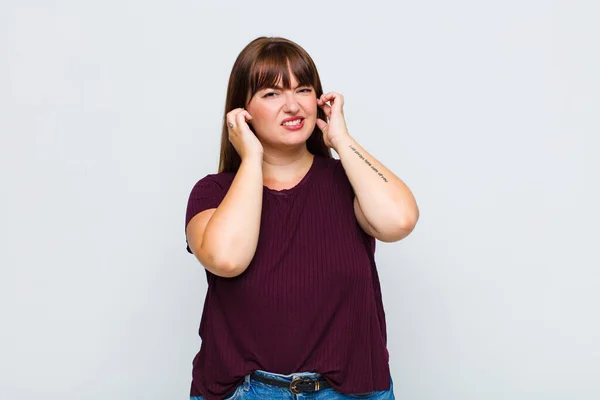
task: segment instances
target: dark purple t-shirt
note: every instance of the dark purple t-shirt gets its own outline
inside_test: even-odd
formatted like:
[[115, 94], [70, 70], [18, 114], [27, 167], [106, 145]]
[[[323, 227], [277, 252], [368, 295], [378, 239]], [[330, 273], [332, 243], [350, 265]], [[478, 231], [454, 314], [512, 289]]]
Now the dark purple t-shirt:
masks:
[[[232, 393], [247, 374], [257, 369], [283, 374], [299, 372], [317, 372], [323, 375], [335, 390], [349, 395], [390, 389], [390, 376], [385, 317], [378, 275], [374, 258], [375, 239], [361, 229], [355, 217], [353, 207], [354, 193], [340, 160], [316, 155], [306, 176], [294, 188], [277, 191], [264, 187], [260, 231], [256, 252], [250, 264], [242, 274], [233, 278], [219, 277], [206, 270], [208, 285], [199, 331], [202, 341], [200, 350], [193, 361], [191, 396], [202, 396], [209, 400], [220, 399]], [[234, 178], [234, 173], [209, 174], [196, 183], [189, 197], [185, 225], [199, 212], [219, 206]]]

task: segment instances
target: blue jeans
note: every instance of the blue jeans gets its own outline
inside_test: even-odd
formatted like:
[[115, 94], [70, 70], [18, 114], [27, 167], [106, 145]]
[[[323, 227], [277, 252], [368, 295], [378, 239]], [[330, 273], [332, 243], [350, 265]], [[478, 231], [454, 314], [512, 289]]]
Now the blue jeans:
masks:
[[[387, 390], [378, 391], [362, 394], [345, 394], [338, 392], [330, 387], [316, 391], [302, 392], [296, 395], [287, 388], [281, 387], [260, 382], [250, 378], [250, 374], [245, 376], [244, 381], [236, 389], [233, 394], [223, 400], [256, 400], [271, 399], [280, 400], [311, 399], [320, 400], [353, 399], [357, 398], [364, 399], [389, 400], [395, 400], [393, 392], [393, 382], [390, 376], [390, 388]], [[311, 378], [316, 379], [322, 376], [318, 373], [314, 372], [305, 372], [283, 375], [256, 369], [255, 373], [274, 379], [290, 383], [294, 377]], [[206, 400], [201, 396], [192, 396], [189, 400]]]

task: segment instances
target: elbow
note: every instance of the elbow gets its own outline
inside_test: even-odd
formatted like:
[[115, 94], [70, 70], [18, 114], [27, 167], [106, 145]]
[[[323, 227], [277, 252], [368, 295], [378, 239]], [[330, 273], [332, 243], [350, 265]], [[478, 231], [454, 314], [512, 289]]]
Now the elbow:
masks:
[[389, 243], [396, 242], [401, 240], [408, 236], [414, 229], [414, 225], [412, 226], [405, 226], [391, 230], [386, 234], [381, 235], [381, 241]]
[[233, 261], [230, 255], [224, 255], [222, 256], [218, 255], [213, 251], [208, 251], [200, 246], [198, 247], [199, 251], [194, 253], [199, 262], [211, 273], [220, 277], [228, 278], [232, 278], [237, 276], [244, 272], [246, 268]]
[[419, 210], [416, 206], [414, 210], [414, 211], [409, 214], [411, 215], [406, 216], [402, 219], [401, 228], [403, 230], [407, 230], [410, 232], [414, 229], [418, 221], [419, 217]]
[[[385, 228], [377, 231], [376, 237], [379, 241], [390, 243], [399, 241], [403, 239], [409, 235], [414, 229], [416, 225], [418, 218], [418, 213], [413, 216], [414, 217], [406, 218], [396, 219], [396, 221], [401, 221], [394, 224], [389, 223]], [[390, 219], [390, 221], [394, 221], [394, 219]]]
[[419, 218], [419, 210], [417, 204], [413, 202], [412, 206], [408, 207], [398, 208], [396, 213], [393, 218], [388, 218], [386, 227], [383, 241], [388, 242], [395, 242], [403, 239], [409, 235], [414, 229]]
[[408, 228], [394, 228], [396, 229], [391, 229], [387, 231], [383, 232], [377, 234], [376, 238], [382, 242], [391, 243], [399, 241], [403, 239], [411, 233], [412, 229]]
[[228, 263], [221, 263], [219, 269], [219, 276], [227, 278], [232, 278], [236, 277], [240, 275], [245, 271], [247, 266], [246, 267], [242, 267], [237, 265], [235, 265]]
[[232, 278], [236, 277], [240, 275], [248, 268], [249, 262], [234, 259], [231, 254], [226, 254], [221, 257], [215, 259], [214, 265], [217, 272], [216, 275], [227, 278]]
[[400, 240], [404, 238], [410, 234], [414, 229], [416, 225], [419, 218], [418, 208], [415, 213], [411, 216], [404, 219], [400, 226], [397, 230], [396, 234], [399, 239]]

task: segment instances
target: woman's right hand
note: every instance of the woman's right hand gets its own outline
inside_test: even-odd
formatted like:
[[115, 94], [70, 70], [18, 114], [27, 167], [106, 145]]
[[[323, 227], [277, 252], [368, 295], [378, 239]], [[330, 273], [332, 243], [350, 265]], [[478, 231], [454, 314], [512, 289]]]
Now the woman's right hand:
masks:
[[242, 160], [249, 156], [259, 156], [262, 160], [263, 150], [261, 142], [250, 129], [246, 121], [252, 119], [252, 117], [244, 108], [236, 108], [227, 113], [226, 117], [226, 121], [228, 129], [229, 139], [232, 144], [240, 156]]

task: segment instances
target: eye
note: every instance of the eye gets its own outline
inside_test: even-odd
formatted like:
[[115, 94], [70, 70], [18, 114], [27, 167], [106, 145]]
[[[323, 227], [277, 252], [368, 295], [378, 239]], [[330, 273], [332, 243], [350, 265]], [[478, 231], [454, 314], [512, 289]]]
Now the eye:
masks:
[[301, 91], [306, 92], [308, 93], [312, 91], [312, 89], [310, 88], [304, 88], [306, 89], [302, 89]]
[[273, 97], [270, 95], [275, 95], [276, 93], [274, 92], [270, 92], [266, 94], [262, 97]]

